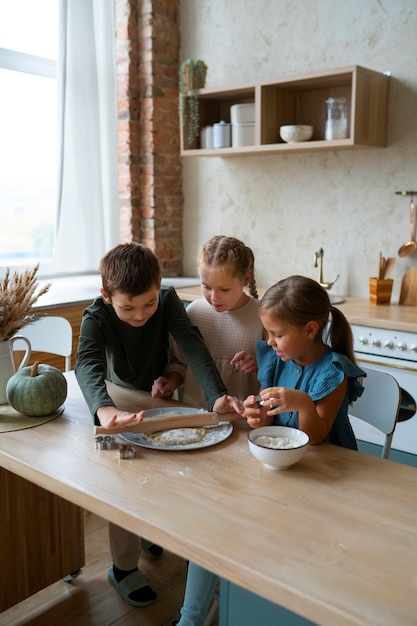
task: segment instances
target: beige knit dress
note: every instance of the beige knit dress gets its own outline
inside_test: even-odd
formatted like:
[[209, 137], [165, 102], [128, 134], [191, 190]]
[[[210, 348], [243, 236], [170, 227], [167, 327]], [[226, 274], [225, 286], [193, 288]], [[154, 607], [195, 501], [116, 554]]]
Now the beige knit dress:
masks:
[[[212, 356], [229, 394], [243, 400], [250, 394], [258, 394], [259, 388], [256, 373], [248, 375], [236, 370], [229, 362], [237, 352], [246, 351], [255, 356], [255, 345], [257, 340], [266, 339], [266, 334], [259, 317], [259, 301], [252, 298], [239, 309], [225, 312], [217, 312], [203, 297], [193, 301], [186, 310], [194, 325], [198, 326], [205, 342]], [[204, 395], [188, 368], [186, 373], [183, 400], [193, 406], [206, 407]]]

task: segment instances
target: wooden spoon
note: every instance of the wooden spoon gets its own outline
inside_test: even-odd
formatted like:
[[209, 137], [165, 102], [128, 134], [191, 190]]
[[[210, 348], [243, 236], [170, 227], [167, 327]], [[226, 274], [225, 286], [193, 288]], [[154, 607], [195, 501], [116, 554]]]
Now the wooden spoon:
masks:
[[384, 279], [388, 279], [390, 276], [395, 265], [396, 258], [392, 257], [388, 257], [386, 260], [384, 269], [383, 278]]
[[398, 252], [398, 256], [405, 257], [411, 255], [417, 248], [417, 243], [415, 240], [415, 206], [414, 201], [412, 196], [410, 204], [410, 240], [401, 246]]

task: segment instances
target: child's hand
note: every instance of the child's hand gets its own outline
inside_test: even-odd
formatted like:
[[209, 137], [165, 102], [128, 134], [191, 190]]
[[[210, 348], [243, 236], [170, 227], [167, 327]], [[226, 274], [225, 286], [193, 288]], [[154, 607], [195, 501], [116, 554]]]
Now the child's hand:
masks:
[[267, 407], [269, 415], [275, 415], [284, 412], [300, 411], [311, 407], [311, 399], [307, 393], [300, 390], [284, 387], [271, 387], [261, 391], [260, 395], [260, 399], [264, 407]]
[[154, 398], [170, 398], [175, 390], [176, 387], [173, 382], [162, 376], [154, 381], [151, 392], [151, 396]]
[[261, 396], [250, 395], [243, 403], [245, 412], [245, 416], [247, 419], [248, 423], [252, 428], [256, 428], [273, 424], [273, 417], [268, 415], [269, 406], [262, 407], [259, 401]]
[[125, 411], [118, 410], [115, 406], [105, 406], [99, 408], [97, 411], [97, 416], [99, 419], [101, 426], [109, 429], [114, 428], [119, 428], [125, 426], [131, 426], [142, 422], [145, 415], [145, 411], [141, 411], [138, 413], [129, 413]]
[[236, 398], [232, 396], [228, 395], [224, 395], [216, 400], [213, 407], [213, 411], [221, 414], [234, 411], [240, 415], [244, 415], [244, 410], [242, 402]]
[[257, 362], [255, 356], [248, 353], [249, 352], [242, 351], [235, 354], [235, 356], [231, 359], [230, 364], [234, 366], [236, 371], [241, 371], [246, 374], [250, 374], [258, 372]]

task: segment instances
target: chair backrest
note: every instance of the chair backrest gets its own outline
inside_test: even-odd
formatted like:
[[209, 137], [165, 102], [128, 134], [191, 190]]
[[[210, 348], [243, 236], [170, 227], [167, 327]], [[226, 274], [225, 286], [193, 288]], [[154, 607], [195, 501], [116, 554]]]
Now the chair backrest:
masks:
[[[71, 367], [72, 343], [73, 338], [72, 327], [70, 323], [66, 318], [58, 316], [45, 316], [30, 324], [24, 327], [17, 335], [22, 335], [29, 339], [33, 351], [44, 352], [54, 354], [65, 357], [65, 371], [69, 371]], [[16, 340], [13, 345], [13, 350], [25, 350], [25, 345], [22, 341]]]
[[364, 390], [362, 396], [355, 401], [349, 408], [349, 417], [353, 416], [370, 424], [386, 435], [382, 453], [382, 458], [389, 458], [393, 434], [395, 429], [401, 402], [401, 391], [397, 380], [391, 375], [385, 372], [361, 366], [367, 375], [363, 380]]

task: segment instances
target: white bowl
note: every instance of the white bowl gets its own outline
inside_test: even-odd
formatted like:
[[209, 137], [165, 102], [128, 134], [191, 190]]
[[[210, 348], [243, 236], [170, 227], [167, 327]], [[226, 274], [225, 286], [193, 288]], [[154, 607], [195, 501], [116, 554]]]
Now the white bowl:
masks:
[[312, 137], [313, 133], [313, 126], [303, 125], [286, 125], [280, 127], [280, 135], [283, 141], [288, 142], [286, 143], [307, 141]]
[[[249, 432], [248, 439], [249, 449], [255, 458], [263, 462], [266, 467], [270, 469], [279, 470], [286, 469], [298, 462], [302, 459], [307, 449], [309, 442], [309, 436], [304, 432], [296, 428], [284, 426], [268, 426], [255, 429]], [[270, 448], [271, 438], [275, 439], [276, 444], [283, 443], [282, 438], [289, 439], [294, 445], [294, 447], [284, 448]]]

